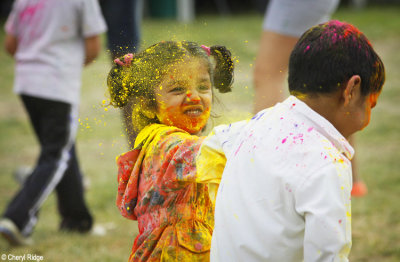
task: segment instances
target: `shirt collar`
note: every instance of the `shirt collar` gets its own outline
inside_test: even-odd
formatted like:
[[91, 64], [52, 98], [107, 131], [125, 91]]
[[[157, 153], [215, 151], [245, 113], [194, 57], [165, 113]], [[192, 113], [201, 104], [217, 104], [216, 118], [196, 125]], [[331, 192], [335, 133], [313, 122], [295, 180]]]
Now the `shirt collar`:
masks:
[[294, 110], [310, 121], [311, 125], [319, 132], [328, 138], [341, 153], [351, 160], [354, 154], [354, 149], [338, 130], [326, 119], [312, 109], [305, 103], [294, 96], [289, 96], [282, 104], [290, 109]]

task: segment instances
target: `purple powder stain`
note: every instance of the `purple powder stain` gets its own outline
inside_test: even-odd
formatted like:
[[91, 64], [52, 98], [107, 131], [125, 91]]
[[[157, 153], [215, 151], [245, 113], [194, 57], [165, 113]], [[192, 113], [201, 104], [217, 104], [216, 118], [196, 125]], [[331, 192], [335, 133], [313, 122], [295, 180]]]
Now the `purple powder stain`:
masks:
[[259, 120], [265, 113], [264, 111], [263, 113], [259, 113], [254, 116], [253, 116], [251, 120]]

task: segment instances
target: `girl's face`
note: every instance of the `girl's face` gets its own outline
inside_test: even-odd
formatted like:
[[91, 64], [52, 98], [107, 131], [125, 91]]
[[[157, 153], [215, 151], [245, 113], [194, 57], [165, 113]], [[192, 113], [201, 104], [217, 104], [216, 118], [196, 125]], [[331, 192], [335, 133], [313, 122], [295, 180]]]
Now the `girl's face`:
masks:
[[157, 108], [156, 116], [161, 123], [171, 126], [175, 126], [184, 130], [192, 134], [199, 134], [206, 124], [210, 115], [212, 100], [212, 86], [207, 64], [203, 61], [199, 59], [189, 59], [181, 62], [170, 68], [168, 72], [161, 81], [160, 86], [156, 88], [155, 93]]

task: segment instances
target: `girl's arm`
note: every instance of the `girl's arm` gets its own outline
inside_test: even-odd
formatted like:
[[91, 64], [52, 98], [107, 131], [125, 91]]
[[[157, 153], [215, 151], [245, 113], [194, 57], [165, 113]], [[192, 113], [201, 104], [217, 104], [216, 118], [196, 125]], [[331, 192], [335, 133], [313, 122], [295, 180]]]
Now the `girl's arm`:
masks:
[[227, 125], [222, 125], [215, 127], [211, 133], [204, 139], [196, 159], [197, 174], [196, 179], [196, 183], [201, 183], [208, 184], [210, 197], [215, 204], [217, 191], [220, 183], [227, 159], [233, 150], [232, 145], [233, 141], [239, 136], [240, 132], [248, 121], [244, 119], [244, 121], [237, 122]]
[[233, 142], [236, 140], [244, 126], [248, 121], [244, 120], [227, 125], [222, 125], [215, 127], [212, 131], [204, 140], [199, 151], [199, 153], [196, 159], [196, 163], [198, 171], [196, 182], [201, 183], [215, 183], [219, 184], [226, 161], [227, 157], [231, 154]]
[[18, 40], [16, 36], [10, 34], [6, 34], [4, 46], [5, 46], [5, 49], [10, 55], [14, 57], [15, 54], [18, 46]]

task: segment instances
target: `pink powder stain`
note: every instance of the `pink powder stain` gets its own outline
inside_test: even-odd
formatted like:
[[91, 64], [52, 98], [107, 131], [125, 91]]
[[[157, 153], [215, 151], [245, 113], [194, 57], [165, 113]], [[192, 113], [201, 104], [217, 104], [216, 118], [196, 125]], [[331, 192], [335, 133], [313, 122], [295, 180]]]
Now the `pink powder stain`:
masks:
[[342, 220], [337, 221], [339, 222], [340, 225], [342, 222]]
[[332, 43], [335, 44], [337, 42], [338, 38], [337, 34], [335, 33], [334, 32], [332, 39]]
[[308, 45], [305, 50], [304, 53], [308, 51], [310, 48], [310, 46]]
[[313, 129], [313, 127], [311, 127], [306, 130], [309, 132], [311, 132]]
[[284, 144], [286, 142], [287, 138], [287, 137], [283, 139], [281, 143]]
[[304, 139], [303, 140], [303, 135], [304, 134], [300, 133], [298, 134], [296, 135], [298, 136], [294, 136], [293, 138], [295, 145], [300, 139], [300, 143], [303, 143]]
[[198, 242], [198, 243], [195, 244], [195, 249], [198, 250], [202, 250], [203, 245], [202, 244]]
[[285, 186], [285, 190], [289, 191], [287, 192], [292, 192], [292, 190], [287, 183]]
[[242, 141], [239, 146], [238, 148], [235, 152], [235, 157], [241, 148], [241, 146], [242, 146], [244, 141]]
[[29, 19], [29, 18], [34, 16], [36, 12], [42, 8], [43, 8], [44, 4], [45, 1], [41, 1], [35, 5], [29, 6], [20, 13], [20, 20], [23, 21], [25, 19]]

